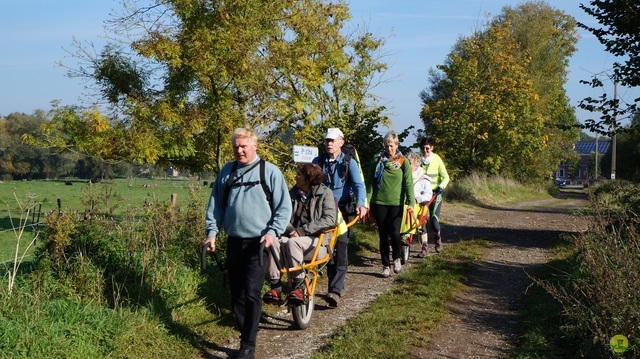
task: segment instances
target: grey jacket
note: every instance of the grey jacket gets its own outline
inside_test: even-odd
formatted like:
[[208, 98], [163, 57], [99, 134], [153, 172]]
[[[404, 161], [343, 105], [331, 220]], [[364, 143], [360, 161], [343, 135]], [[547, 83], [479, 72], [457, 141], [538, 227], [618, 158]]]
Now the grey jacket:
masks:
[[284, 234], [285, 236], [291, 231], [296, 230], [300, 236], [318, 236], [323, 232], [336, 226], [337, 218], [337, 209], [334, 197], [332, 191], [323, 184], [312, 186], [309, 196], [305, 201], [309, 201], [308, 206], [310, 210], [310, 219], [309, 223], [304, 224], [295, 229], [292, 224], [296, 221], [294, 217], [299, 207], [303, 205], [300, 198], [298, 186], [294, 186], [289, 192], [292, 203], [292, 214], [291, 219]]

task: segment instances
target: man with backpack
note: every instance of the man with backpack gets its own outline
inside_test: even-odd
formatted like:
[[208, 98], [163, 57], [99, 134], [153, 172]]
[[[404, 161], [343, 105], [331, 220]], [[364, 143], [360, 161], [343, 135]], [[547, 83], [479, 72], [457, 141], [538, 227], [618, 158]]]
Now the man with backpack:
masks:
[[[240, 351], [237, 358], [254, 358], [257, 333], [262, 309], [262, 301], [261, 292], [266, 272], [264, 262], [267, 252], [259, 249], [270, 247], [285, 231], [292, 213], [291, 201], [286, 182], [280, 170], [273, 164], [260, 159], [256, 154], [258, 137], [254, 129], [240, 128], [235, 130], [231, 138], [231, 143], [235, 160], [224, 165], [220, 171], [213, 186], [206, 213], [205, 224], [206, 239], [203, 244], [210, 251], [215, 251], [218, 231], [223, 227], [227, 235], [227, 271], [231, 295], [231, 303], [241, 335]], [[265, 246], [261, 247], [263, 241]]]
[[[312, 162], [322, 167], [325, 176], [323, 182], [332, 192], [345, 221], [350, 222], [356, 216], [364, 217], [368, 210], [365, 205], [366, 201], [366, 189], [355, 150], [352, 145], [345, 145], [343, 132], [337, 128], [329, 128], [326, 133], [325, 138], [326, 153], [315, 158]], [[347, 248], [351, 229], [337, 238], [332, 259], [328, 265], [328, 294], [323, 298], [331, 306], [336, 307], [343, 290], [348, 264]]]

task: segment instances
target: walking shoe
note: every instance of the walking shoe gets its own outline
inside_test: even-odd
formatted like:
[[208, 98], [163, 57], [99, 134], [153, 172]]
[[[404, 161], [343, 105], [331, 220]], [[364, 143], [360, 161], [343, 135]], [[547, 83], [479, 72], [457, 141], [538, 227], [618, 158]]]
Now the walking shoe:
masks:
[[394, 273], [400, 273], [401, 271], [402, 266], [401, 264], [401, 260], [402, 259], [398, 258], [394, 260]]
[[302, 304], [304, 303], [305, 297], [303, 292], [301, 288], [297, 288], [292, 291], [289, 294], [287, 298], [288, 302], [293, 305], [297, 305]]
[[328, 303], [330, 307], [337, 307], [340, 296], [341, 295], [335, 294], [337, 293], [329, 292], [324, 298], [324, 300]]
[[269, 304], [279, 304], [279, 303], [281, 299], [281, 290], [275, 289], [271, 289], [264, 294], [262, 299], [264, 303]]
[[242, 343], [241, 342], [241, 346], [236, 357], [236, 358], [241, 359], [254, 359], [255, 357], [255, 346], [249, 345]]
[[442, 241], [440, 237], [439, 237], [436, 239], [435, 248], [436, 253], [440, 253], [442, 249]]
[[390, 276], [390, 267], [388, 266], [383, 266], [382, 277], [387, 278]]
[[425, 258], [427, 255], [428, 251], [428, 247], [425, 245], [423, 245], [419, 254], [418, 255], [419, 258]]

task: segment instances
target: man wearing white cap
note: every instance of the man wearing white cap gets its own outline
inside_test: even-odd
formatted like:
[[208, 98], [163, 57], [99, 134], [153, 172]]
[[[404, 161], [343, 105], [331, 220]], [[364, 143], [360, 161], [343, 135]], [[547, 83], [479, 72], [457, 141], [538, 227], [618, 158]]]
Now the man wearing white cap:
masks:
[[[312, 162], [321, 166], [325, 175], [323, 183], [331, 189], [345, 221], [350, 222], [356, 214], [362, 218], [368, 212], [365, 206], [366, 196], [366, 189], [356, 158], [352, 158], [352, 154], [342, 152], [342, 147], [345, 143], [343, 132], [337, 128], [329, 128], [326, 133], [325, 138], [326, 153], [315, 158]], [[328, 293], [324, 299], [331, 306], [336, 307], [342, 294], [348, 265], [347, 247], [351, 230], [338, 237], [335, 245], [333, 258], [328, 267]], [[355, 205], [353, 199], [355, 196]]]

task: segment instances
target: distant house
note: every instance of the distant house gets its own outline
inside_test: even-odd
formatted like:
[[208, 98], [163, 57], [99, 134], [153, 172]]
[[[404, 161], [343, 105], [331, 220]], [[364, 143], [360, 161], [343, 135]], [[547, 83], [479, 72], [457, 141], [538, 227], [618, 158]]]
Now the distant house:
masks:
[[[596, 141], [578, 141], [574, 147], [575, 152], [580, 156], [579, 169], [577, 176], [569, 172], [569, 166], [565, 161], [561, 161], [556, 174], [556, 180], [567, 180], [576, 184], [582, 184], [590, 178], [588, 177], [593, 177], [593, 173], [589, 174], [588, 169], [590, 156], [596, 152]], [[598, 141], [597, 145], [598, 149], [599, 159], [607, 153], [611, 145], [610, 141]]]

